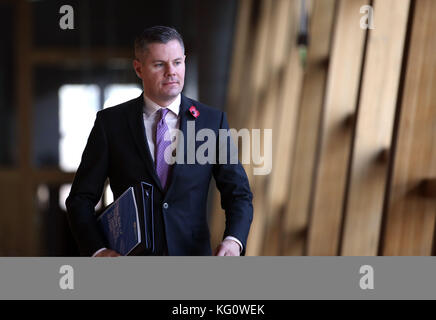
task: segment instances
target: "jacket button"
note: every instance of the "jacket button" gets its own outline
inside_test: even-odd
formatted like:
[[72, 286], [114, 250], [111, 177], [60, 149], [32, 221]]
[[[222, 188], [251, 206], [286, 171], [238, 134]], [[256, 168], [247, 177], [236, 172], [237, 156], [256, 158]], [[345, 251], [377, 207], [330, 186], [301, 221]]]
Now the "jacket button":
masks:
[[164, 210], [165, 209], [168, 209], [169, 206], [168, 203], [165, 202], [163, 205]]

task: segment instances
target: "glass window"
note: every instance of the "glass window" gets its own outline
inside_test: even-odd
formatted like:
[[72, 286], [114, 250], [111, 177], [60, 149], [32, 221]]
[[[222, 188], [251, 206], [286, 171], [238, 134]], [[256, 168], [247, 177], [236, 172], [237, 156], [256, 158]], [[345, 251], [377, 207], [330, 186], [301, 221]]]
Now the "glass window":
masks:
[[95, 121], [96, 114], [99, 109], [99, 104], [100, 91], [98, 86], [93, 84], [85, 85], [86, 84], [72, 85], [68, 84], [60, 87], [59, 92], [59, 118], [60, 130], [59, 153], [59, 164], [61, 169], [65, 171], [76, 171], [80, 163], [82, 153], [86, 145], [87, 139]]
[[104, 94], [104, 104], [103, 108], [111, 107], [116, 105], [138, 97], [142, 92], [141, 86], [134, 84], [113, 84], [105, 87]]
[[[65, 202], [68, 197], [71, 190], [71, 184], [64, 184], [59, 187], [59, 207], [64, 211], [66, 211], [66, 207]], [[100, 199], [95, 208], [96, 211], [102, 209], [102, 199]], [[104, 191], [105, 196], [105, 200], [109, 194], [107, 189], [111, 188], [107, 187], [105, 193]], [[109, 199], [112, 199], [108, 204], [109, 204], [113, 202], [113, 197]], [[111, 196], [112, 193], [109, 190]], [[105, 206], [107, 205], [106, 203]]]

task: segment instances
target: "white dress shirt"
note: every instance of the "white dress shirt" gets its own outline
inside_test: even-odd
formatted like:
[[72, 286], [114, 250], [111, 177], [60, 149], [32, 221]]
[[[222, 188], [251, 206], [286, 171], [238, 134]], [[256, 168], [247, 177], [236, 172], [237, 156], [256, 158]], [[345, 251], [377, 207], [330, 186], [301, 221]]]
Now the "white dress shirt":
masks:
[[[143, 116], [144, 125], [146, 133], [147, 141], [148, 145], [153, 161], [155, 161], [155, 135], [156, 127], [158, 120], [158, 113], [157, 111], [161, 108], [167, 108], [170, 110], [165, 117], [165, 121], [171, 134], [174, 129], [180, 129], [180, 119], [179, 115], [181, 100], [181, 94], [179, 94], [175, 100], [169, 105], [165, 107], [160, 106], [150, 99], [144, 95], [144, 100], [145, 100]], [[227, 236], [224, 240], [232, 240], [238, 243], [240, 247], [240, 253], [243, 247], [241, 242], [236, 238], [231, 236]], [[95, 252], [93, 256], [97, 255], [100, 252], [107, 248], [102, 248]]]
[[[144, 125], [146, 133], [148, 145], [153, 161], [155, 161], [155, 140], [156, 128], [159, 114], [158, 112], [162, 107], [157, 104], [144, 95], [145, 104], [144, 109], [143, 115]], [[165, 117], [165, 121], [169, 130], [171, 134], [174, 129], [180, 129], [180, 120], [179, 113], [181, 101], [181, 95], [179, 94], [175, 100], [169, 105], [166, 108], [170, 110]]]

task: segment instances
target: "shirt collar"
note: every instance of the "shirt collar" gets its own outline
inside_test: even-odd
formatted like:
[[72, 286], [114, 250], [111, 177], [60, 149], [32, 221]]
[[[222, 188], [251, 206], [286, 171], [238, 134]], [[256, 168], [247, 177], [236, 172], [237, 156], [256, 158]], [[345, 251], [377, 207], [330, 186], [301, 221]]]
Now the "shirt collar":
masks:
[[156, 112], [161, 108], [167, 108], [171, 111], [177, 116], [178, 116], [180, 110], [181, 98], [181, 94], [179, 94], [173, 102], [169, 105], [165, 107], [159, 105], [150, 99], [144, 94], [144, 100], [145, 102], [144, 111], [147, 117], [151, 116], [152, 114]]

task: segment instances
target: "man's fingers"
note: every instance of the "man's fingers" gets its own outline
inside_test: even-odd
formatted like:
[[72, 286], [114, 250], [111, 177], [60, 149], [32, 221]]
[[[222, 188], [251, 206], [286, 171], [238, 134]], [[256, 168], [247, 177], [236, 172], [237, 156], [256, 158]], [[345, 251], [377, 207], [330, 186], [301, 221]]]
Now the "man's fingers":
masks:
[[240, 248], [239, 244], [238, 244], [232, 240], [225, 240], [217, 247], [216, 251], [215, 256], [240, 256], [240, 251], [239, 253]]
[[221, 245], [219, 246], [218, 247], [216, 251], [215, 256], [224, 256], [225, 254], [225, 248]]
[[113, 250], [107, 249], [106, 249], [102, 251], [95, 256], [96, 257], [119, 257], [120, 255], [119, 253]]
[[218, 252], [217, 256], [224, 256], [225, 255], [225, 251], [222, 247]]
[[110, 257], [118, 257], [121, 255], [119, 253], [115, 251], [111, 251], [109, 254]]
[[234, 256], [238, 254], [233, 253], [230, 249], [225, 247], [226, 246], [221, 246], [215, 255], [218, 256]]

